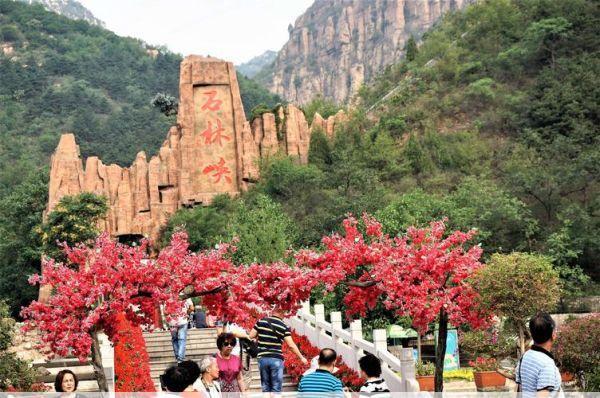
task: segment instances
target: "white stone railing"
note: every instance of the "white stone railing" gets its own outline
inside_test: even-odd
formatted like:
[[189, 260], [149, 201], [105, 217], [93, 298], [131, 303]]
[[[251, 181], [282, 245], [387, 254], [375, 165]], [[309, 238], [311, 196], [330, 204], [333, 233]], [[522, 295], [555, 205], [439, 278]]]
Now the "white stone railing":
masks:
[[331, 323], [325, 320], [324, 305], [318, 304], [314, 306], [314, 316], [310, 312], [310, 305], [305, 302], [302, 308], [295, 317], [287, 318], [286, 323], [297, 333], [307, 337], [310, 342], [319, 348], [333, 348], [348, 366], [360, 373], [358, 361], [366, 351], [376, 356], [382, 361], [382, 376], [392, 392], [412, 392], [419, 391], [418, 383], [415, 378], [415, 366], [412, 348], [402, 348], [400, 360], [387, 350], [387, 335], [385, 329], [373, 329], [373, 343], [363, 339], [362, 324], [360, 320], [356, 320], [351, 323], [349, 332], [342, 328], [342, 312], [330, 312]]

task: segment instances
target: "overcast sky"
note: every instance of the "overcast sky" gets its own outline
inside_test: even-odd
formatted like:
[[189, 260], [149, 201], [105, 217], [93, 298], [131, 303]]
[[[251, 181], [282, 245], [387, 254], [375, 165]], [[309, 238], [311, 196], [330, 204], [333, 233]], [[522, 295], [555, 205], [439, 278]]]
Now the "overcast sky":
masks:
[[215, 56], [239, 64], [268, 50], [279, 50], [288, 39], [287, 27], [311, 5], [313, 0], [78, 0], [98, 18], [105, 22], [108, 29], [122, 36], [136, 37], [155, 45], [165, 45], [171, 50], [185, 55], [194, 54]]

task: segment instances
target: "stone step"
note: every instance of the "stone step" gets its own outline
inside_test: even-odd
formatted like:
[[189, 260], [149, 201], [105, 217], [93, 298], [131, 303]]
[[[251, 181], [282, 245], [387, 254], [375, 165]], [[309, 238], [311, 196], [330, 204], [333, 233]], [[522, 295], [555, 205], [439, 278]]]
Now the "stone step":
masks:
[[[216, 329], [188, 329], [187, 338], [216, 338], [217, 334]], [[153, 332], [144, 332], [143, 336], [145, 340], [149, 341], [157, 339], [171, 339], [171, 335], [170, 331], [157, 330]]]
[[34, 367], [43, 367], [47, 369], [54, 368], [69, 368], [81, 366], [86, 366], [90, 364], [92, 360], [88, 359], [84, 362], [80, 362], [78, 358], [72, 357], [68, 357], [64, 358], [56, 358], [45, 362], [41, 361], [33, 362], [32, 365]]
[[[199, 349], [217, 349], [216, 344], [212, 341], [208, 341], [194, 342], [186, 341], [186, 350]], [[157, 344], [147, 345], [146, 349], [149, 354], [156, 352], [168, 351], [172, 351], [173, 347], [172, 343], [169, 340], [169, 342]]]
[[[214, 355], [219, 351], [215, 348], [205, 349], [198, 349], [186, 350], [186, 359], [192, 359], [197, 360], [201, 358], [206, 355]], [[174, 353], [171, 348], [171, 350], [167, 350], [153, 353], [149, 354], [151, 362], [164, 360], [170, 358], [174, 359]]]
[[[297, 389], [297, 385], [288, 380], [289, 381], [284, 381], [282, 385], [282, 389], [285, 391], [296, 391]], [[261, 391], [261, 387], [260, 380], [255, 380], [257, 381], [253, 381], [249, 386], [248, 388], [252, 391]]]

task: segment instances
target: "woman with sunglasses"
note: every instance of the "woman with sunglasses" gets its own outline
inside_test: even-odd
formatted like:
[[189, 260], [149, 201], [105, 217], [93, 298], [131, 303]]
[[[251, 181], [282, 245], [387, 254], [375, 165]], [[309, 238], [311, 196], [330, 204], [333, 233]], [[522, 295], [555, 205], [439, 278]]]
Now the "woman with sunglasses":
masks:
[[222, 392], [245, 392], [246, 390], [243, 378], [241, 358], [231, 353], [236, 344], [236, 337], [231, 333], [221, 333], [217, 339], [217, 346], [219, 351], [217, 354], [217, 362], [219, 369], [219, 376]]

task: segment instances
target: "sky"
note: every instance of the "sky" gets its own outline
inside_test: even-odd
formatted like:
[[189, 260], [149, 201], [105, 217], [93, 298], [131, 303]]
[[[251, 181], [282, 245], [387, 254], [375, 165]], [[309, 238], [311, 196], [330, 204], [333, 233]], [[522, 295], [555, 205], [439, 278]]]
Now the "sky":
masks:
[[279, 51], [288, 39], [287, 27], [312, 4], [313, 0], [78, 0], [98, 18], [106, 23], [106, 28], [121, 36], [129, 36], [139, 38], [152, 45], [164, 45], [172, 51], [186, 55], [193, 54], [214, 56], [238, 64], [242, 63], [269, 50]]

